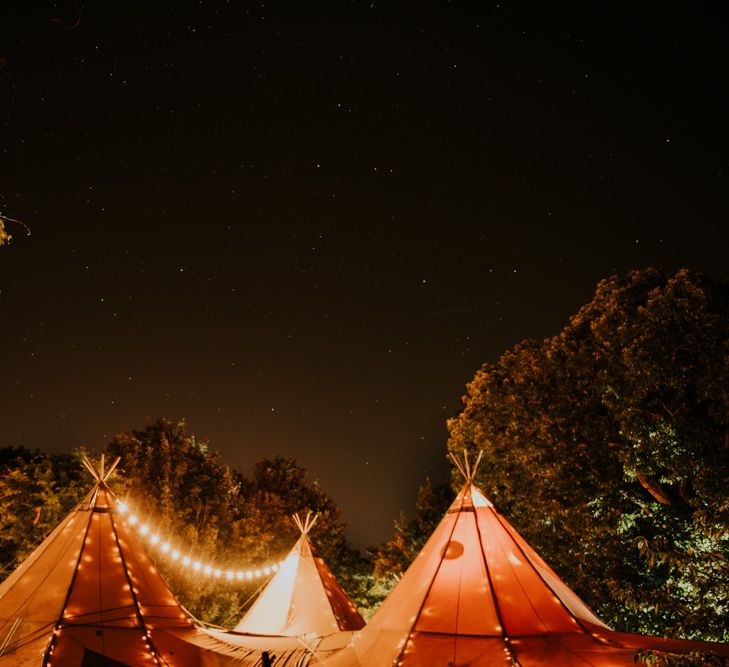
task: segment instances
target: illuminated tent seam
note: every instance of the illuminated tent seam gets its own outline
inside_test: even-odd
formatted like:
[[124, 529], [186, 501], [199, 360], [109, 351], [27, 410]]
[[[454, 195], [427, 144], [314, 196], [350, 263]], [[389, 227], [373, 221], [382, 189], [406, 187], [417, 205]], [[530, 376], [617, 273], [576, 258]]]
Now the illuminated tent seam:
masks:
[[[478, 542], [489, 586], [489, 592], [500, 627], [502, 638], [506, 646], [506, 650], [514, 663], [518, 665], [521, 664], [518, 660], [510, 644], [510, 638], [506, 631], [506, 627], [504, 621], [501, 606], [495, 592], [491, 571], [491, 567], [488, 561], [483, 545], [483, 540], [480, 528], [474, 511], [473, 513], [475, 526], [478, 537]], [[472, 473], [475, 477], [476, 469], [481, 459], [482, 451], [480, 451], [476, 464]], [[464, 460], [468, 465], [468, 458], [464, 453]], [[472, 482], [472, 478], [467, 478], [468, 482]], [[535, 612], [534, 605], [529, 601]], [[454, 643], [454, 654], [455, 652], [455, 641]], [[454, 532], [456, 525], [454, 522]]]
[[[64, 601], [59, 610], [59, 615], [52, 624], [54, 629], [49, 643], [44, 655], [42, 664], [50, 667], [53, 651], [63, 618], [66, 609], [75, 583], [79, 567], [84, 550], [80, 548], [73, 571], [73, 573], [65, 597]], [[99, 476], [94, 470], [85, 457], [81, 461], [92, 473], [98, 483], [100, 480]], [[83, 539], [82, 543], [85, 543], [88, 538], [91, 522], [89, 521], [85, 527]], [[87, 511], [91, 511], [96, 497], [96, 492], [94, 494]], [[103, 454], [102, 456], [102, 470], [103, 468]]]
[[[480, 529], [473, 513], [477, 533], [479, 537], [479, 544], [484, 562], [486, 576], [489, 583], [489, 592], [499, 624], [501, 636], [506, 645], [505, 649], [514, 664], [520, 664], [509, 644], [509, 637], [506, 632], [499, 603], [494, 591], [492, 578], [489, 564], [483, 549]], [[481, 460], [483, 452], [481, 450], [472, 469], [467, 454], [464, 449], [464, 456], [463, 465], [452, 453], [448, 454], [466, 481], [471, 484]], [[439, 572], [443, 564], [443, 559], [438, 564], [433, 578], [428, 586], [418, 611], [414, 618], [406, 636], [411, 637], [428, 599]], [[407, 647], [405, 642], [395, 660], [395, 664], [399, 664]], [[448, 536], [449, 543], [458, 525], [454, 522]], [[464, 505], [462, 501], [457, 512], [465, 511]], [[454, 655], [455, 651], [456, 640], [454, 644]], [[460, 593], [460, 581], [459, 583], [459, 597]]]
[[[58, 617], [51, 623], [54, 629], [43, 658], [43, 665], [50, 667], [52, 659], [53, 651], [71, 595], [77, 576], [83, 553], [83, 549], [80, 549], [73, 570], [73, 574], [66, 593], [64, 601], [60, 609]], [[107, 472], [104, 471], [105, 463], [105, 456], [102, 452], [100, 463], [100, 467], [98, 471], [92, 466], [87, 456], [83, 457], [81, 462], [89, 472], [99, 485], [106, 482], [114, 471], [120, 461], [120, 457], [117, 457], [112, 465]], [[93, 512], [98, 492], [98, 485], [97, 485], [85, 511]], [[83, 543], [87, 541], [91, 525], [91, 520], [86, 525], [84, 532]]]
[[161, 655], [161, 653], [157, 648], [152, 641], [150, 633], [144, 618], [140, 612], [141, 603], [129, 574], [127, 563], [122, 550], [117, 531], [116, 525], [112, 523], [112, 532], [116, 546], [119, 550], [119, 556], [121, 560], [126, 581], [129, 586], [131, 595], [135, 603], [134, 611], [141, 628], [146, 638], [144, 641], [147, 643], [156, 662]]
[[[417, 612], [413, 617], [412, 622], [407, 633], [407, 637], [412, 637], [415, 626], [424, 608], [430, 594], [436, 578], [436, 576], [434, 576], [427, 588]], [[400, 651], [393, 662], [393, 664], [399, 664], [406, 649], [408, 643], [404, 642]], [[456, 527], [455, 521], [448, 537], [448, 541], [450, 542]], [[465, 476], [465, 473], [458, 462], [457, 465], [461, 473]], [[442, 560], [438, 565], [436, 572], [440, 570], [442, 564]]]
[[126, 523], [135, 529], [137, 533], [174, 562], [179, 562], [186, 568], [190, 568], [195, 572], [218, 578], [224, 577], [228, 581], [249, 581], [274, 574], [280, 569], [283, 561], [278, 561], [260, 566], [254, 569], [246, 570], [232, 570], [228, 568], [219, 568], [192, 558], [187, 555], [183, 556], [179, 549], [174, 549], [169, 540], [163, 540], [155, 533], [150, 530], [148, 523], [142, 523], [134, 513], [128, 514], [129, 506], [125, 501], [118, 501], [116, 511], [121, 514], [126, 515]]
[[[602, 637], [592, 631], [573, 613], [557, 593], [545, 579], [536, 567], [534, 567], [535, 573], [564, 609], [577, 625], [598, 644], [606, 644], [619, 647], [619, 643], [611, 639]], [[492, 510], [492, 513], [495, 518], [509, 536], [513, 544], [520, 552], [527, 562], [531, 563], [531, 560], [523, 549], [514, 538], [511, 533], [504, 524], [501, 516], [496, 512]], [[481, 531], [477, 521], [476, 526], [479, 537], [481, 537]], [[530, 604], [534, 610], [535, 614], [539, 615], [530, 599]], [[483, 553], [483, 542], [481, 541], [481, 548]]]

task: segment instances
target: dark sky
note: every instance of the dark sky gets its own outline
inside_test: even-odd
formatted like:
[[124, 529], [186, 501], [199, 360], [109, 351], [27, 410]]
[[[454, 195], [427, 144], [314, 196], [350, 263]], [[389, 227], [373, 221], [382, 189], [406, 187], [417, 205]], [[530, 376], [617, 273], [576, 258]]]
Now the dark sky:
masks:
[[0, 6], [0, 211], [31, 226], [32, 236], [8, 222], [14, 240], [0, 252], [0, 443], [58, 451], [82, 445], [98, 452], [116, 432], [143, 426], [147, 417], [187, 417], [192, 433], [209, 437], [226, 462], [246, 470], [262, 456], [293, 455], [341, 505], [354, 542], [361, 546], [388, 538], [399, 509], [410, 510], [424, 477], [445, 475], [446, 419], [456, 413], [465, 384], [478, 368], [523, 338], [555, 335], [605, 276], [652, 264], [669, 271], [685, 265], [727, 279], [729, 77], [725, 23], [712, 3], [641, 3], [347, 2], [155, 2], [4, 2]]

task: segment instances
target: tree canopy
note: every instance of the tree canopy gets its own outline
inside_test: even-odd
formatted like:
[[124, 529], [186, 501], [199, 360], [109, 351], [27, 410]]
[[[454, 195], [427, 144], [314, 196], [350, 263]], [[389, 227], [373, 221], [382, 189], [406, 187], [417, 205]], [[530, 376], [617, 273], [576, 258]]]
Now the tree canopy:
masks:
[[685, 269], [668, 276], [649, 268], [601, 281], [591, 302], [582, 307], [559, 334], [543, 341], [524, 341], [481, 368], [467, 388], [461, 413], [449, 422], [449, 450], [485, 451], [477, 481], [500, 509], [568, 583], [613, 627], [634, 631], [729, 640], [729, 352], [729, 286]]
[[88, 490], [89, 484], [78, 457], [72, 454], [49, 455], [37, 451], [32, 452], [20, 447], [0, 448], [0, 544], [0, 580], [6, 576], [30, 554], [33, 550], [65, 516], [71, 507], [77, 503]]

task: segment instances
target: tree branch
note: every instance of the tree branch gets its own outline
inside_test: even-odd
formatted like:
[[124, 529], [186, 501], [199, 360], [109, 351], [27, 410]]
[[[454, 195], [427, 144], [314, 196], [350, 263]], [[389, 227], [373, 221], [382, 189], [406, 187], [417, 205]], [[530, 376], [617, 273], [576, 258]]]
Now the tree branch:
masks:
[[670, 505], [671, 501], [670, 499], [658, 482], [656, 482], [648, 476], [639, 472], [636, 477], [639, 482], [651, 495], [656, 500], [661, 504]]

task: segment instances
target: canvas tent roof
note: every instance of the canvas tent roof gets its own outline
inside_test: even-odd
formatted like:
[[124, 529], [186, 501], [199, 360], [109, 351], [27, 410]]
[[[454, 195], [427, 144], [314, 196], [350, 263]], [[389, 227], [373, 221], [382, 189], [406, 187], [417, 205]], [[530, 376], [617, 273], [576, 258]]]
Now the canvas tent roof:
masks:
[[473, 483], [474, 470], [469, 469], [467, 458], [461, 466], [466, 482], [437, 528], [405, 574], [365, 629], [354, 638], [352, 645], [331, 662], [337, 665], [402, 666], [560, 665], [602, 666], [607, 665], [633, 665], [635, 650], [644, 648], [682, 653], [705, 651], [729, 655], [729, 645], [666, 639], [612, 632], [538, 555]]
[[300, 519], [298, 515], [294, 515], [294, 520], [301, 532], [299, 539], [289, 553], [274, 576], [249, 610], [233, 630], [236, 632], [260, 635], [299, 636], [326, 636], [337, 632], [359, 630], [365, 623], [354, 605], [322, 559], [314, 555], [308, 535], [316, 520], [309, 512], [304, 520]]

